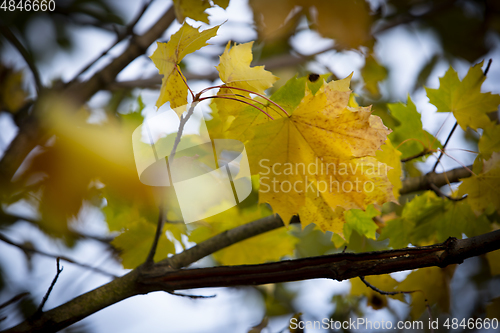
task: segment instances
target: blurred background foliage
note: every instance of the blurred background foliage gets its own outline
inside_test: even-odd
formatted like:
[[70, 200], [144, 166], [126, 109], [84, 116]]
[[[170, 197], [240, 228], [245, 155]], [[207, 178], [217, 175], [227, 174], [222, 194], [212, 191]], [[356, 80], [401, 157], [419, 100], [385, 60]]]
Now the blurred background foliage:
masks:
[[[0, 329], [34, 313], [54, 270], [34, 265], [41, 252], [72, 253], [81, 243], [98, 248], [126, 268], [135, 267], [147, 251], [156, 222], [157, 207], [152, 190], [138, 181], [129, 141], [132, 132], [143, 120], [145, 105], [142, 95], [156, 94], [161, 81], [152, 64], [140, 57], [125, 79], [119, 79], [83, 106], [57, 99], [57, 90], [74, 78], [82, 80], [101, 68], [88, 57], [74, 57], [80, 52], [77, 31], [97, 31], [119, 49], [121, 43], [130, 38], [142, 13], [153, 10], [148, 4], [133, 11], [118, 0], [57, 0], [54, 12], [14, 11], [0, 10], [0, 114], [3, 118], [0, 131], [13, 134], [29, 115], [34, 104], [42, 105], [43, 114], [40, 119], [48, 131], [42, 144], [36, 147], [14, 177], [13, 188], [1, 189], [0, 230], [3, 243], [16, 246], [23, 252], [27, 278], [36, 277], [38, 270], [46, 270], [43, 285], [17, 281], [11, 271], [12, 261], [0, 260]], [[273, 89], [277, 89], [295, 75], [326, 74], [332, 79], [342, 78], [337, 68], [353, 64], [347, 58], [361, 59], [352, 86], [360, 105], [373, 105], [374, 111], [394, 133], [390, 136], [395, 145], [402, 143], [410, 130], [430, 146], [424, 147], [414, 142], [401, 157], [410, 157], [425, 148], [436, 149], [442, 144], [423, 128], [418, 109], [408, 97], [407, 104], [391, 104], [403, 98], [393, 91], [401, 78], [381, 55], [384, 34], [399, 30], [411, 31], [412, 42], [419, 45], [419, 38], [429, 38], [435, 49], [420, 64], [408, 94], [417, 95], [447, 65], [467, 67], [499, 53], [500, 29], [500, 2], [495, 0], [296, 0], [202, 1], [174, 0], [178, 21], [215, 23], [212, 8], [229, 9], [236, 3], [247, 21], [230, 16], [222, 28], [235, 29], [236, 33], [227, 32], [217, 39], [214, 46], [185, 59], [180, 66], [193, 87], [209, 86], [218, 79], [213, 67], [229, 38], [239, 43], [255, 39], [254, 61], [282, 78]], [[500, 271], [490, 263], [500, 261], [497, 252], [468, 260], [454, 271], [437, 269], [414, 271], [398, 288], [415, 289], [415, 283], [432, 294], [431, 311], [436, 318], [471, 318], [498, 317], [500, 304], [498, 297]], [[277, 231], [261, 241], [220, 252], [200, 265], [241, 263], [252, 250], [279, 241], [283, 246], [256, 259], [261, 262], [287, 256], [304, 257], [340, 252], [331, 239], [332, 235], [322, 233], [311, 225], [303, 230], [293, 224], [289, 231]], [[406, 310], [400, 301], [408, 302], [410, 296], [387, 297], [374, 292], [356, 279], [349, 291], [332, 292], [330, 317], [335, 320], [346, 320], [356, 315], [393, 320], [429, 318], [425, 308]], [[239, 210], [228, 211], [221, 224], [210, 228], [203, 222], [186, 226], [175, 222], [175, 216], [169, 216], [158, 254], [164, 257], [221, 231], [269, 214], [268, 207], [257, 207], [257, 194], [253, 193]], [[254, 332], [265, 332], [265, 327], [285, 326], [291, 316], [312, 319], [313, 314], [304, 313], [297, 288], [288, 284], [256, 287], [262, 306], [258, 316], [271, 318], [252, 328]], [[349, 251], [362, 252], [389, 248], [387, 240], [369, 240], [353, 231], [349, 243]], [[430, 170], [426, 155], [404, 164], [404, 176], [417, 176]], [[375, 221], [381, 227], [389, 219], [401, 216], [404, 206], [386, 205], [382, 219]], [[101, 211], [107, 224], [96, 232], [87, 232], [88, 219], [96, 219], [91, 210]], [[394, 289], [397, 281], [388, 276], [367, 279], [381, 288]], [[478, 135], [472, 131], [461, 132], [462, 142], [477, 151]], [[63, 56], [77, 62], [64, 76], [54, 60]], [[67, 332], [92, 332], [92, 326], [88, 322], [71, 326]], [[300, 43], [303, 37], [318, 41], [319, 48], [309, 50]], [[71, 295], [53, 295], [56, 301], [71, 298], [83, 291], [73, 289]], [[4, 153], [13, 135], [1, 137], [0, 148]], [[493, 83], [500, 84], [499, 70], [489, 72]], [[498, 219], [498, 213], [491, 212], [488, 223]], [[42, 230], [37, 233], [22, 234], [28, 228]], [[400, 198], [402, 204], [413, 197], [414, 193]], [[43, 85], [43, 92], [36, 86], [37, 76]], [[493, 66], [498, 67], [499, 59], [493, 58]], [[98, 56], [105, 47], [93, 52]], [[394, 49], [394, 58], [402, 50]], [[399, 59], [403, 65], [409, 59]], [[384, 311], [377, 317], [376, 310]], [[240, 29], [248, 32], [238, 35]]]

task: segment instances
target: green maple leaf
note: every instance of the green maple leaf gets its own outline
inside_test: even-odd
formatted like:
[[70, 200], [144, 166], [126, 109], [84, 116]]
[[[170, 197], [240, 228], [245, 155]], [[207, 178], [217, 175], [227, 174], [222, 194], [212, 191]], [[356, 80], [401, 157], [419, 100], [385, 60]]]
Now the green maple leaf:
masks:
[[365, 211], [358, 209], [352, 209], [344, 212], [344, 217], [346, 222], [344, 225], [343, 233], [346, 240], [349, 240], [353, 230], [357, 231], [361, 235], [368, 237], [366, 238], [376, 239], [376, 231], [378, 228], [377, 224], [373, 221], [373, 217], [380, 215], [379, 211], [375, 209], [373, 205], [369, 205]]
[[387, 104], [393, 117], [399, 121], [400, 125], [394, 128], [389, 137], [394, 146], [398, 147], [398, 149], [402, 154], [402, 158], [410, 157], [420, 153], [426, 149], [435, 149], [441, 147], [441, 143], [432, 135], [423, 129], [421, 119], [421, 115], [417, 110], [415, 105], [409, 95], [407, 105], [400, 103]]
[[462, 238], [462, 234], [472, 237], [490, 231], [489, 223], [483, 215], [477, 218], [468, 202], [466, 201], [452, 201], [448, 199], [438, 197], [433, 191], [427, 191], [406, 204], [400, 217], [387, 222], [387, 226], [382, 229], [381, 237], [378, 240], [389, 239], [392, 247], [397, 248], [401, 248], [406, 246], [410, 243], [414, 245], [425, 245], [435, 242], [443, 242], [449, 237]]
[[475, 212], [480, 213], [491, 207], [500, 212], [500, 153], [492, 153], [491, 158], [483, 163], [482, 172], [478, 174], [462, 180], [462, 183], [458, 190], [459, 195], [468, 195], [467, 200]]
[[478, 147], [482, 157], [488, 159], [491, 157], [492, 153], [500, 151], [500, 125], [495, 125], [494, 123], [490, 123], [490, 125], [484, 128], [483, 134], [480, 138], [478, 143]]
[[469, 127], [475, 130], [486, 127], [490, 122], [487, 113], [496, 111], [500, 102], [500, 95], [496, 95], [489, 93], [481, 93], [481, 86], [486, 78], [481, 69], [483, 62], [482, 62], [471, 67], [466, 76], [460, 82], [457, 72], [451, 67], [440, 80], [440, 85], [439, 89], [426, 88], [427, 95], [431, 103], [436, 106], [439, 112], [452, 112], [461, 128], [465, 130]]
[[[128, 228], [114, 239], [111, 244], [120, 250], [120, 255], [123, 267], [127, 269], [133, 269], [145, 262], [152, 245], [155, 235], [156, 228], [154, 223], [147, 222], [143, 219], [139, 219], [130, 224]], [[164, 231], [160, 237], [154, 258], [155, 261], [167, 258], [167, 255], [175, 253], [175, 246], [166, 236]]]

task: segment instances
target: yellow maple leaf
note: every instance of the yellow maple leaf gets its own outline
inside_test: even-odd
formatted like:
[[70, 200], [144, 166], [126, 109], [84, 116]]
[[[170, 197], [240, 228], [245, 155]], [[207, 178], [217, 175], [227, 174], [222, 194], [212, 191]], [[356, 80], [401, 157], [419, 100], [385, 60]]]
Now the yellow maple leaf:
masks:
[[442, 312], [448, 312], [450, 304], [450, 287], [449, 285], [455, 271], [456, 265], [451, 265], [444, 268], [434, 267], [423, 268], [414, 271], [407, 276], [405, 280], [400, 283], [395, 289], [399, 291], [416, 291], [410, 294], [412, 299], [410, 315], [415, 320], [419, 318], [425, 310], [428, 304], [430, 306], [437, 304]]
[[188, 17], [198, 21], [201, 21], [207, 24], [209, 23], [208, 14], [204, 11], [211, 7], [209, 1], [191, 0], [173, 0], [176, 17], [179, 23], [184, 22], [186, 17]]
[[500, 250], [495, 250], [497, 251], [489, 252], [486, 255], [486, 257], [490, 268], [490, 272], [492, 276], [500, 274]]
[[402, 168], [400, 156], [403, 154], [393, 146], [389, 138], [388, 137], [384, 145], [382, 145], [381, 150], [376, 151], [376, 156], [378, 160], [388, 165], [390, 168], [388, 171], [388, 177], [390, 181], [393, 185], [393, 194], [396, 200], [399, 198], [399, 191], [402, 187], [402, 179], [401, 181], [402, 173]]
[[342, 234], [343, 210], [355, 208], [364, 210], [370, 203], [381, 204], [388, 201], [394, 201], [392, 186], [388, 178], [388, 166], [378, 160], [375, 156], [390, 131], [383, 125], [379, 117], [372, 116], [369, 107], [349, 107], [348, 103], [351, 92], [349, 86], [351, 75], [345, 79], [324, 84], [314, 96], [307, 88], [304, 98], [290, 116], [254, 126], [255, 136], [247, 145], [250, 164], [253, 174], [260, 173], [260, 201], [269, 203], [287, 225], [293, 215], [300, 214], [303, 227], [314, 222], [323, 229]]
[[[279, 79], [270, 72], [265, 70], [263, 66], [250, 67], [253, 58], [252, 51], [253, 42], [236, 45], [230, 48], [230, 42], [227, 43], [224, 53], [220, 57], [220, 64], [216, 67], [219, 72], [219, 76], [224, 83], [226, 87], [242, 88], [257, 93], [261, 94], [270, 87]], [[227, 116], [233, 114], [244, 105], [236, 101], [220, 98], [215, 99], [222, 120], [226, 120]], [[220, 96], [231, 94], [237, 94], [245, 96], [249, 96], [249, 92], [233, 89], [221, 88], [217, 95]]]
[[[209, 24], [208, 15], [208, 13], [205, 13], [206, 9], [212, 8], [211, 3], [207, 0], [173, 0], [174, 10], [175, 8], [176, 17], [179, 23], [183, 23], [186, 17], [199, 21]], [[213, 4], [226, 9], [229, 4], [229, 0], [212, 0]]]
[[[285, 256], [292, 256], [298, 239], [292, 235], [286, 228], [279, 228], [245, 240], [217, 252], [212, 256], [220, 263], [224, 265], [255, 264], [279, 260]], [[241, 225], [267, 216], [272, 215], [272, 211], [264, 205], [254, 205], [244, 208], [234, 207], [224, 202], [221, 205], [230, 208], [221, 213], [210, 217], [204, 220], [205, 224], [197, 227], [191, 234], [189, 238], [190, 240], [198, 243], [213, 236]]]
[[207, 40], [215, 36], [218, 30], [219, 26], [214, 27], [200, 32], [198, 28], [194, 28], [185, 23], [170, 39], [168, 43], [157, 42], [157, 48], [150, 58], [163, 76], [162, 84], [160, 94], [156, 104], [158, 108], [168, 101], [172, 109], [182, 106], [187, 104], [187, 87], [183, 76], [178, 66], [181, 61], [186, 55], [195, 51], [204, 46], [208, 45]]

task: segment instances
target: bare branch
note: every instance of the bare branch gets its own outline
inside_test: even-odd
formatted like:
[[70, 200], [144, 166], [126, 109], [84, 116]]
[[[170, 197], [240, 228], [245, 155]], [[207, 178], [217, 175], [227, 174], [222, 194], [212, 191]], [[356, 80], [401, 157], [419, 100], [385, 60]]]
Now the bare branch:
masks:
[[319, 278], [327, 278], [339, 281], [359, 276], [377, 275], [432, 266], [444, 267], [448, 265], [462, 263], [465, 259], [500, 249], [500, 229], [492, 232], [471, 238], [459, 240], [450, 237], [445, 243], [428, 246], [362, 253], [344, 253], [255, 265], [226, 266], [180, 270], [164, 267], [155, 271], [142, 266], [126, 275], [90, 292], [84, 294], [56, 308], [43, 313], [38, 319], [22, 323], [4, 332], [54, 332], [70, 325], [110, 305], [132, 296], [157, 291], [167, 291], [172, 292], [176, 290], [226, 286], [255, 285]]
[[401, 190], [400, 189], [400, 194], [406, 194], [414, 192], [432, 189], [431, 184], [433, 184], [438, 187], [448, 184], [448, 180], [450, 183], [459, 182], [460, 179], [467, 178], [471, 176], [470, 170], [472, 169], [472, 166], [465, 167], [457, 168], [443, 173], [439, 173], [431, 172], [419, 177], [407, 178], [403, 180], [403, 186]]
[[104, 51], [97, 57], [81, 70], [76, 76], [77, 77], [81, 76], [85, 72], [95, 64], [106, 55], [117, 45], [122, 41], [129, 36], [133, 35], [133, 31], [136, 25], [143, 15], [149, 6], [152, 0], [149, 0], [144, 3], [142, 8], [139, 11], [136, 17], [126, 26], [124, 30], [117, 34], [116, 40], [109, 48]]
[[1, 309], [20, 300], [21, 299], [30, 294], [29, 292], [23, 292], [13, 297], [7, 301], [1, 304], [0, 305], [0, 309]]
[[113, 274], [96, 267], [93, 267], [89, 265], [81, 263], [67, 257], [48, 253], [37, 249], [31, 246], [26, 246], [13, 241], [4, 235], [0, 233], [0, 240], [6, 243], [14, 246], [20, 249], [26, 253], [33, 253], [41, 255], [47, 257], [63, 260], [70, 263], [89, 269], [102, 274], [116, 278], [117, 276]]
[[394, 272], [434, 266], [445, 267], [451, 264], [462, 263], [465, 259], [492, 251], [500, 249], [500, 229], [480, 236], [459, 240], [452, 238], [443, 243], [429, 246], [363, 253], [345, 253], [277, 262], [273, 263], [254, 265], [224, 266], [207, 268], [176, 270], [168, 270], [152, 272], [148, 271], [140, 277], [140, 282], [151, 286], [153, 290], [170, 290], [262, 284], [285, 282], [319, 278], [328, 278], [340, 281], [359, 276], [387, 274]]
[[33, 57], [8, 27], [0, 24], [0, 31], [4, 36], [18, 51], [21, 55], [32, 72], [35, 83], [35, 88], [39, 94], [43, 86], [41, 82], [40, 76], [38, 70], [35, 65]]

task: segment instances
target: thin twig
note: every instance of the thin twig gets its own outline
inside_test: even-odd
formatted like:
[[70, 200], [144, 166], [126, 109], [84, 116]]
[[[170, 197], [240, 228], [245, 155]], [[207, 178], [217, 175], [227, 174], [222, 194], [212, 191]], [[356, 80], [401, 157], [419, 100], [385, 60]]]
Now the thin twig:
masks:
[[430, 186], [431, 188], [438, 196], [446, 198], [452, 201], [459, 201], [463, 200], [467, 198], [467, 194], [462, 197], [458, 198], [454, 198], [443, 193], [440, 189], [440, 188], [435, 185], [436, 184], [431, 183]]
[[176, 152], [176, 150], [180, 142], [184, 127], [187, 122], [193, 113], [197, 103], [193, 102], [190, 107], [185, 117], [181, 115], [181, 118], [179, 126], [172, 150], [168, 158], [168, 161], [172, 161], [173, 162]]
[[367, 282], [364, 276], [359, 276], [359, 277], [364, 284], [371, 289], [383, 295], [391, 295], [406, 294], [410, 294], [418, 291], [423, 292], [419, 290], [407, 291], [392, 291], [392, 292], [380, 290], [380, 289]]
[[16, 302], [21, 299], [30, 294], [29, 292], [23, 292], [13, 297], [9, 300], [1, 304], [0, 305], [0, 309], [1, 309], [8, 306], [9, 305]]
[[165, 219], [165, 215], [163, 209], [163, 200], [159, 200], [161, 201], [159, 207], [159, 214], [157, 226], [155, 236], [149, 253], [145, 263], [146, 265], [150, 265], [154, 264], [154, 258], [158, 244], [160, 238], [162, 233]]
[[423, 148], [425, 149], [421, 152], [412, 156], [405, 158], [401, 159], [401, 162], [407, 162], [414, 159], [436, 152], [434, 150], [430, 150], [426, 148]]
[[133, 35], [133, 31], [136, 25], [143, 15], [149, 6], [151, 2], [151, 0], [145, 2], [143, 6], [138, 13], [134, 20], [129, 23], [121, 33], [117, 33], [117, 39], [109, 48], [105, 50], [97, 57], [84, 67], [75, 77], [79, 77], [94, 65], [101, 59], [106, 55], [117, 45], [127, 37]]
[[16, 48], [23, 58], [27, 64], [31, 71], [33, 75], [37, 92], [39, 94], [43, 86], [41, 82], [40, 76], [37, 68], [34, 63], [33, 57], [8, 27], [0, 24], [0, 30], [6, 39]]
[[[163, 207], [163, 198], [161, 198], [159, 208], [159, 215], [158, 222], [154, 239], [149, 253], [145, 263], [147, 267], [154, 264], [154, 258], [156, 251], [158, 243], [162, 233], [165, 220], [164, 212]], [[191, 105], [185, 117], [181, 116], [179, 127], [172, 149], [167, 161], [167, 164], [171, 162], [173, 163], [177, 148], [180, 142], [182, 135], [184, 127], [187, 122], [193, 113], [197, 103], [194, 101]]]
[[63, 270], [63, 267], [60, 267], [60, 258], [56, 258], [56, 266], [57, 270], [56, 274], [43, 299], [34, 315], [34, 317], [38, 317], [42, 312], [43, 307], [48, 299], [49, 296], [52, 291], [52, 290], [55, 285], [60, 274]]
[[432, 169], [432, 172], [434, 172], [439, 163], [441, 159], [444, 154], [444, 149], [445, 149], [458, 125], [458, 122], [455, 122], [455, 123], [446, 140], [443, 146], [439, 156], [435, 164]]
[[192, 295], [180, 293], [170, 291], [166, 291], [170, 294], [175, 296], [186, 297], [192, 299], [201, 299], [214, 298], [217, 296], [215, 295], [211, 295], [207, 296], [201, 295]]
[[35, 249], [36, 248], [26, 246], [22, 244], [19, 244], [11, 240], [3, 234], [0, 234], [0, 240], [4, 242], [14, 246], [20, 249], [26, 253], [33, 253], [48, 257], [62, 260], [94, 271], [117, 279], [117, 276], [113, 274], [96, 267], [74, 261], [74, 260], [64, 256], [60, 256]]

